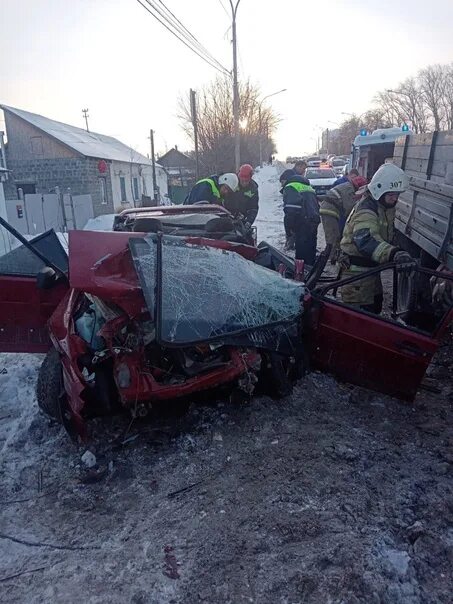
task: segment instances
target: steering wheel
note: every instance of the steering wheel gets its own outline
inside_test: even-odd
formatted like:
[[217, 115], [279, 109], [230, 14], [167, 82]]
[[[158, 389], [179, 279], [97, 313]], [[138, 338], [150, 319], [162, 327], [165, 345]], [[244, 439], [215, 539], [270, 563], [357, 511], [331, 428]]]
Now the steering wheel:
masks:
[[193, 205], [210, 205], [210, 202], [208, 201], [198, 201], [192, 204]]

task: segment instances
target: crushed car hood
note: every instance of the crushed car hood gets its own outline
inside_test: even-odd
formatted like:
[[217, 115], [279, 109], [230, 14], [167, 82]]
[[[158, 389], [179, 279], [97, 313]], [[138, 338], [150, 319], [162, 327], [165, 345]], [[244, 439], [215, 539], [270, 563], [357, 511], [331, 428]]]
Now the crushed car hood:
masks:
[[70, 284], [72, 288], [115, 302], [131, 316], [137, 316], [147, 311], [156, 323], [157, 338], [163, 344], [170, 346], [185, 346], [194, 343], [216, 340], [224, 344], [245, 345], [287, 351], [293, 344], [297, 335], [297, 325], [303, 310], [302, 300], [308, 290], [304, 284], [283, 278], [276, 272], [262, 267], [248, 259], [256, 256], [256, 248], [223, 241], [209, 241], [202, 239], [138, 233], [73, 231], [69, 233]]
[[183, 346], [212, 340], [236, 342], [237, 335], [250, 334], [250, 343], [256, 346], [257, 334], [264, 332], [273, 339], [271, 332], [282, 333], [282, 328], [293, 326], [302, 315], [302, 300], [307, 291], [304, 284], [282, 278], [279, 274], [249, 261], [235, 252], [205, 245], [195, 245], [177, 237], [161, 235], [149, 235], [142, 238], [131, 239], [129, 245], [150, 314], [155, 317], [157, 338], [162, 343], [172, 346]]

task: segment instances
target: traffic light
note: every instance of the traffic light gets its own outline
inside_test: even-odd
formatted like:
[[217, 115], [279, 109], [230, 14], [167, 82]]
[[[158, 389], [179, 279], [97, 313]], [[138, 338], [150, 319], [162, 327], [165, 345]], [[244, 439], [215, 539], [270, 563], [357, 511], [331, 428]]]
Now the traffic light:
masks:
[[402, 131], [404, 132], [408, 132], [409, 131], [409, 127], [405, 122], [402, 127]]
[[367, 136], [367, 130], [365, 129], [361, 129], [360, 131], [360, 135], [363, 136]]

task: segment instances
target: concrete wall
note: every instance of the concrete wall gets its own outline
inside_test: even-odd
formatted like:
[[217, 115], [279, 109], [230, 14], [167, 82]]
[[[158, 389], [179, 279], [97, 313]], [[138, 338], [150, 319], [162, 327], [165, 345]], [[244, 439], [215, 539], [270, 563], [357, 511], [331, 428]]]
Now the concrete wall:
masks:
[[[113, 161], [110, 169], [114, 209], [117, 211], [130, 207], [134, 207], [134, 203], [141, 201], [141, 195], [153, 196], [152, 166], [146, 165], [140, 165]], [[167, 195], [168, 191], [167, 176], [164, 170], [160, 167], [156, 167], [156, 176], [157, 184], [160, 189], [161, 196]], [[126, 201], [122, 201], [120, 178], [124, 178], [126, 191]], [[138, 187], [138, 198], [134, 200], [133, 179], [137, 177]]]
[[70, 149], [61, 143], [48, 136], [38, 129], [7, 111], [4, 111], [7, 136], [7, 161], [12, 160], [25, 160], [46, 159], [63, 158], [82, 157], [78, 153]]
[[[111, 166], [107, 162], [107, 172], [102, 175], [99, 171], [99, 160], [94, 158], [75, 157], [71, 158], [20, 160], [10, 158], [9, 153], [6, 158], [16, 185], [22, 182], [34, 183], [36, 187], [36, 193], [47, 193], [58, 186], [63, 194], [69, 187], [73, 195], [91, 195], [95, 216], [108, 213], [113, 213], [113, 197], [110, 173]], [[107, 203], [102, 204], [100, 178], [105, 180]], [[12, 179], [10, 177], [7, 199], [15, 198], [18, 193], [11, 188]]]

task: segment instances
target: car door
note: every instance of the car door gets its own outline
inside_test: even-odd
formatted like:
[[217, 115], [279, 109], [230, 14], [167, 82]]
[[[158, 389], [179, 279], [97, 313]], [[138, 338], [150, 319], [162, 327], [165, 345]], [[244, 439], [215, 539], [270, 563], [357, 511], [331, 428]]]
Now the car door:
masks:
[[315, 367], [333, 374], [339, 379], [409, 401], [414, 399], [433, 355], [439, 346], [442, 335], [453, 317], [453, 312], [451, 308], [441, 317], [432, 333], [427, 333], [415, 328], [410, 328], [393, 320], [361, 311], [328, 297], [328, 289], [324, 288], [321, 293], [313, 293], [308, 318], [309, 343], [312, 363]]
[[69, 288], [66, 282], [60, 281], [49, 289], [39, 289], [37, 285], [37, 274], [48, 264], [34, 253], [34, 248], [51, 263], [66, 273], [68, 265], [67, 255], [56, 234], [52, 231], [40, 235], [29, 242], [30, 247], [23, 246], [2, 228], [1, 234], [4, 243], [3, 250], [7, 252], [0, 256], [0, 352], [29, 352], [38, 353], [45, 352], [51, 347], [46, 323]]

